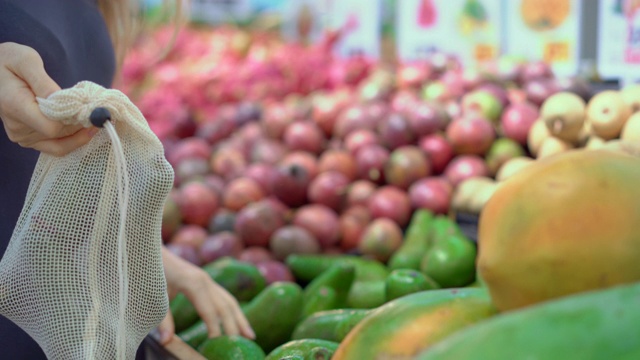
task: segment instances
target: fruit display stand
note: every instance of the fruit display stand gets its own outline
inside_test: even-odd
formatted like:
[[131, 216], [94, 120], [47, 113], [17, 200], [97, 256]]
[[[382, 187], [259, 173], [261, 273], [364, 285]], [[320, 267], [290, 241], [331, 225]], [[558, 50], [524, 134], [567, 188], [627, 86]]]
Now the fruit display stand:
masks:
[[[640, 118], [625, 109], [637, 109], [640, 102], [638, 85], [620, 90], [610, 83], [591, 84], [581, 78], [557, 79], [547, 64], [502, 58], [482, 69], [465, 68], [449, 54], [436, 53], [425, 63], [380, 64], [363, 58], [339, 59], [330, 52], [336, 33], [311, 46], [286, 43], [272, 36], [223, 27], [215, 30], [187, 29], [177, 37], [175, 49], [161, 63], [149, 60], [172, 33], [164, 28], [152, 33], [125, 61], [119, 87], [134, 100], [165, 147], [166, 157], [175, 170], [175, 185], [165, 206], [162, 234], [166, 248], [201, 268], [237, 299], [257, 335], [255, 341], [225, 336], [207, 340], [205, 327], [190, 301], [181, 293], [170, 302], [178, 338], [164, 349], [150, 339], [148, 348], [168, 352], [155, 358], [189, 358], [195, 349], [204, 354], [208, 348], [230, 348], [270, 359], [314, 351], [319, 359], [335, 354], [335, 360], [368, 358], [366, 342], [378, 344], [375, 351], [393, 356], [414, 355], [432, 344], [426, 335], [441, 339], [478, 322], [498, 316], [491, 307], [493, 299], [477, 268], [480, 213], [494, 194], [500, 194], [523, 169], [541, 169], [553, 159], [615, 145], [623, 136], [635, 137]], [[514, 257], [525, 261], [534, 251], [500, 259], [504, 264]], [[503, 215], [504, 222], [527, 218]], [[508, 199], [524, 197], [524, 190]]]
[[178, 337], [174, 336], [172, 340], [164, 346], [159, 343], [152, 337], [148, 337], [145, 339], [143, 344], [146, 352], [145, 356], [145, 360], [206, 360], [204, 357], [191, 347], [185, 343]]

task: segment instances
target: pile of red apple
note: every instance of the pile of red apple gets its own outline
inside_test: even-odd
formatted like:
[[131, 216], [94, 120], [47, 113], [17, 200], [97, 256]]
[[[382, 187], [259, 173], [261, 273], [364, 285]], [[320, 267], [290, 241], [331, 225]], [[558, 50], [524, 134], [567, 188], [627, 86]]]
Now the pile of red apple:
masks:
[[125, 77], [121, 86], [136, 102], [165, 146], [167, 158], [176, 171], [175, 187], [165, 208], [162, 236], [168, 247], [193, 263], [204, 264], [226, 255], [258, 263], [271, 281], [292, 278], [281, 262], [291, 253], [327, 253], [356, 252], [385, 262], [402, 243], [403, 231], [415, 209], [424, 208], [440, 214], [450, 214], [452, 195], [460, 183], [472, 177], [493, 177], [507, 160], [527, 154], [527, 139], [530, 128], [539, 116], [539, 107], [547, 97], [560, 91], [572, 91], [587, 99], [590, 91], [579, 79], [557, 79], [543, 62], [526, 63], [504, 58], [482, 69], [463, 68], [451, 55], [435, 54], [426, 62], [402, 64], [395, 68], [358, 59], [343, 60], [332, 57], [328, 40], [314, 47], [287, 44], [266, 35], [255, 35], [231, 29], [209, 30], [186, 30], [179, 35], [176, 48], [162, 62], [152, 63], [145, 54], [150, 54], [171, 35], [165, 29], [149, 36], [154, 40], [142, 43], [124, 65]]

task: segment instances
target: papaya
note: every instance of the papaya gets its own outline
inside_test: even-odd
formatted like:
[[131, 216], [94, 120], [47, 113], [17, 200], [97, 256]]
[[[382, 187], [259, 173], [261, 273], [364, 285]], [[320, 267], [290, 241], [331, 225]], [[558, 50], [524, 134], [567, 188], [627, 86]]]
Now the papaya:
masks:
[[254, 341], [237, 335], [231, 336], [223, 335], [206, 341], [199, 347], [198, 351], [208, 360], [264, 360], [266, 356], [264, 352]]
[[333, 360], [388, 359], [395, 358], [405, 358], [413, 356], [457, 331], [494, 315], [496, 311], [491, 302], [487, 291], [479, 288], [461, 288], [457, 289], [449, 289], [429, 290], [404, 296], [389, 302], [372, 311], [352, 330], [340, 344], [334, 355]]
[[337, 309], [318, 312], [308, 317], [299, 323], [294, 330], [292, 335], [292, 339], [319, 339], [337, 342], [341, 342], [349, 331], [368, 314], [372, 310], [364, 309]]
[[309, 282], [334, 265], [341, 263], [347, 263], [352, 264], [355, 268], [355, 275], [354, 282], [366, 281], [384, 280], [389, 272], [385, 266], [378, 261], [370, 259], [365, 259], [357, 256], [349, 255], [328, 255], [324, 254], [320, 255], [297, 254], [287, 256], [285, 261], [288, 266], [297, 280], [303, 282]]
[[537, 161], [505, 181], [485, 206], [479, 220], [477, 270], [485, 283], [497, 308], [502, 311], [525, 307], [540, 302], [585, 291], [639, 281], [640, 277], [640, 206], [638, 202], [640, 195], [640, 158], [604, 149], [592, 150], [574, 150]]
[[[266, 287], [266, 280], [254, 264], [249, 263], [236, 260], [230, 257], [225, 257], [205, 265], [202, 269], [217, 283], [227, 290], [239, 301], [246, 301], [250, 300]], [[174, 320], [176, 332], [181, 332], [197, 322], [199, 318], [199, 316], [194, 306], [184, 294], [180, 293], [170, 302], [170, 307]]]
[[352, 285], [355, 274], [355, 267], [349, 263], [338, 263], [328, 269], [313, 280], [304, 288], [304, 305], [302, 315], [304, 317], [308, 316], [318, 311], [335, 309], [345, 307], [348, 294]]
[[300, 340], [293, 340], [281, 345], [267, 355], [266, 360], [319, 360], [323, 359], [330, 360], [339, 343], [330, 341], [318, 339], [302, 339]]
[[248, 304], [243, 309], [245, 315], [256, 335], [255, 342], [267, 353], [283, 343], [289, 340], [291, 335], [301, 316], [303, 307], [303, 292], [301, 287], [295, 283], [287, 282], [274, 282], [265, 289], [259, 294]]
[[471, 327], [462, 330], [423, 352], [416, 358], [422, 360], [454, 360], [535, 359], [555, 360], [576, 359], [640, 359], [640, 309], [637, 305], [640, 301], [640, 282], [571, 295], [530, 306], [521, 310], [506, 312]]
[[434, 280], [418, 271], [411, 269], [398, 269], [391, 272], [387, 278], [385, 284], [385, 289], [386, 301], [390, 301], [408, 294], [414, 293], [427, 290], [431, 290], [441, 288]]
[[410, 269], [419, 270], [420, 262], [423, 256], [427, 251], [430, 245], [430, 237], [431, 225], [433, 222], [434, 216], [431, 211], [424, 209], [417, 209], [414, 213], [407, 229], [405, 233], [404, 240], [401, 246], [391, 257], [387, 265], [390, 270], [403, 269]]

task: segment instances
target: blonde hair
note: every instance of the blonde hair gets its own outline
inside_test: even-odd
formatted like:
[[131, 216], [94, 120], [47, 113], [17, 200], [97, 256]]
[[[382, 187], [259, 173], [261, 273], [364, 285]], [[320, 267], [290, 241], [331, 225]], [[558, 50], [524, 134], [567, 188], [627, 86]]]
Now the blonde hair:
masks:
[[[127, 52], [134, 43], [144, 25], [140, 15], [140, 2], [137, 0], [98, 0], [98, 6], [104, 18], [112, 41], [116, 56], [118, 70], [120, 69]], [[185, 6], [188, 0], [163, 0], [163, 10], [169, 14], [174, 24], [174, 32], [173, 37], [165, 50], [159, 57], [164, 56], [171, 46], [176, 37], [180, 27], [186, 22], [186, 17]]]

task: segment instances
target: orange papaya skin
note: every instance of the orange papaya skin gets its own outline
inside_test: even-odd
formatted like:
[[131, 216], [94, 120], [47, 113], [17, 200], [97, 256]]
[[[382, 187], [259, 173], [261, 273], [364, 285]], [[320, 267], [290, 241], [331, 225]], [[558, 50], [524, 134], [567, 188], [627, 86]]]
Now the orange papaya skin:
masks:
[[485, 289], [475, 288], [461, 288], [455, 289], [427, 290], [402, 297], [385, 304], [374, 310], [349, 333], [337, 349], [332, 360], [352, 360], [405, 357], [413, 356], [459, 330], [495, 314], [495, 310]]
[[640, 280], [640, 226], [640, 158], [607, 150], [574, 150], [540, 160], [503, 182], [483, 209], [479, 222], [479, 236], [478, 273], [486, 284], [497, 308], [501, 311], [512, 310], [555, 298], [581, 292]]

